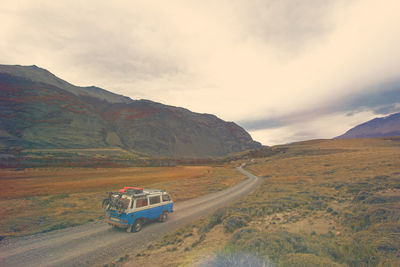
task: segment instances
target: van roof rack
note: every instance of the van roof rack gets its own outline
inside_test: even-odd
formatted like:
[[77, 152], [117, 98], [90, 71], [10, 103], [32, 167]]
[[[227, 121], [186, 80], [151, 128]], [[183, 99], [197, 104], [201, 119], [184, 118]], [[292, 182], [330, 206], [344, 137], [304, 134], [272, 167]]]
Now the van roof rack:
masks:
[[138, 198], [149, 195], [149, 193], [147, 193], [141, 192], [143, 193], [132, 194], [132, 197], [137, 198]]
[[165, 190], [158, 189], [154, 189], [145, 188], [144, 187], [143, 192], [155, 193], [160, 192], [165, 192]]
[[167, 191], [160, 189], [143, 188], [137, 187], [125, 187], [116, 192], [110, 192], [113, 194], [119, 195], [120, 197], [123, 195], [131, 196], [132, 197], [136, 198], [141, 197], [155, 193], [164, 193]]

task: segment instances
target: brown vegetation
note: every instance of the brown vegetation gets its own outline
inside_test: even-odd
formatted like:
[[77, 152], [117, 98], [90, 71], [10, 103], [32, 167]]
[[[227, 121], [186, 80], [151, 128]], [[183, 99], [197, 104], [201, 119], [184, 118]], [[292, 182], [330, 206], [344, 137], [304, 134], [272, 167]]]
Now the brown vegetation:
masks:
[[107, 191], [114, 191], [125, 186], [139, 186], [165, 189], [170, 193], [174, 201], [179, 201], [200, 196], [232, 185], [244, 178], [230, 166], [190, 166], [146, 168], [135, 167], [131, 168], [44, 168], [17, 170], [13, 169], [0, 169], [0, 185], [2, 189], [0, 193], [0, 235], [4, 237], [53, 230], [96, 220], [104, 216], [104, 212], [101, 208], [101, 202]]
[[[276, 266], [400, 266], [400, 138], [383, 138], [377, 139], [342, 140], [316, 140], [258, 150], [253, 159], [249, 157], [247, 169], [263, 178], [264, 182], [255, 192], [237, 203], [199, 223], [204, 235], [200, 243], [211, 237], [210, 232], [217, 226], [223, 229], [221, 240], [229, 240], [221, 244], [211, 263], [215, 265], [252, 261], [254, 266], [261, 262], [272, 263]], [[182, 258], [179, 246], [176, 251], [165, 251], [165, 256], [171, 258], [175, 255]], [[186, 255], [193, 255], [197, 248], [191, 248]], [[151, 259], [152, 251], [143, 252]], [[195, 264], [195, 260], [187, 264]], [[177, 258], [176, 263], [182, 262]]]

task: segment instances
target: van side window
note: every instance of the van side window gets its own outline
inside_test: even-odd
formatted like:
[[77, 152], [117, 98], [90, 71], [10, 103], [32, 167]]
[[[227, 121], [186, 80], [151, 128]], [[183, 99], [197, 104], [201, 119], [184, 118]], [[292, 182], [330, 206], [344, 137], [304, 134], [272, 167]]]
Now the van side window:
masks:
[[147, 200], [147, 198], [143, 198], [145, 199], [137, 199], [136, 202], [136, 208], [138, 208], [143, 207], [148, 205]]
[[162, 201], [165, 202], [170, 201], [170, 198], [168, 194], [164, 194], [163, 196], [162, 194]]
[[151, 205], [155, 204], [160, 203], [160, 196], [154, 196], [149, 198], [150, 202], [150, 206]]

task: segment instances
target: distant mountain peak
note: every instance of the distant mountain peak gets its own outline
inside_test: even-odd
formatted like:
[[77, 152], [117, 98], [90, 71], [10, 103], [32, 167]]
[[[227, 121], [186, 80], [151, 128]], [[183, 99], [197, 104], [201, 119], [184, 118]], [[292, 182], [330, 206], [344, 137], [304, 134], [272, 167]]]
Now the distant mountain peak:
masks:
[[383, 137], [390, 136], [400, 136], [400, 113], [396, 113], [380, 118], [375, 118], [367, 122], [361, 124], [351, 129], [344, 134], [337, 137], [335, 139], [363, 138]]
[[0, 73], [6, 73], [10, 75], [27, 79], [36, 82], [52, 85], [67, 91], [74, 94], [78, 96], [89, 96], [105, 100], [111, 103], [123, 103], [130, 102], [131, 98], [120, 95], [115, 94], [95, 86], [83, 87], [73, 85], [64, 80], [59, 78], [47, 70], [39, 67], [35, 65], [28, 66], [14, 65], [0, 65]]

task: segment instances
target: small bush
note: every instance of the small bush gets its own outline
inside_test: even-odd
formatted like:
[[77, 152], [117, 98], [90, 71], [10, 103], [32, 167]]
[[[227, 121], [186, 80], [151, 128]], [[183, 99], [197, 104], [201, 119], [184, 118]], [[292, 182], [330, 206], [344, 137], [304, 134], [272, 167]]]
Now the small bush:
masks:
[[251, 251], [254, 254], [268, 256], [269, 259], [276, 261], [280, 258], [290, 253], [310, 253], [318, 248], [313, 247], [313, 242], [304, 236], [297, 234], [281, 231], [262, 233], [252, 230], [252, 228], [243, 228], [234, 233], [231, 242], [235, 249]]
[[195, 247], [201, 243], [206, 237], [207, 236], [203, 233], [202, 235], [201, 233], [199, 240], [198, 240], [192, 244], [192, 248]]
[[224, 220], [224, 228], [225, 232], [229, 232], [231, 233], [235, 231], [237, 229], [248, 225], [244, 218], [240, 216], [231, 216]]
[[185, 238], [192, 236], [193, 236], [193, 233], [187, 233], [189, 234], [185, 234], [184, 237]]
[[199, 233], [206, 233], [212, 229], [215, 226], [223, 222], [223, 218], [226, 214], [226, 208], [221, 208], [223, 209], [219, 209], [213, 213], [210, 217], [208, 222], [207, 225], [203, 226], [199, 229]]
[[332, 261], [331, 259], [323, 257], [320, 257], [313, 254], [293, 253], [291, 253], [282, 258], [282, 260], [280, 261], [278, 266], [293, 267], [318, 267], [322, 266], [327, 267], [339, 267], [343, 265], [341, 265]]
[[259, 233], [259, 230], [254, 228], [248, 227], [240, 229], [233, 234], [231, 241], [231, 243], [235, 243], [240, 240], [243, 240], [254, 234], [255, 234]]
[[77, 206], [77, 204], [73, 203], [65, 203], [61, 206], [66, 207], [73, 208]]
[[361, 192], [359, 193], [353, 198], [352, 202], [355, 203], [359, 203], [363, 201], [371, 195], [371, 193], [365, 192]]
[[224, 207], [223, 209], [219, 209], [215, 212], [214, 213], [210, 218], [207, 227], [208, 229], [212, 229], [215, 225], [222, 223], [223, 219], [223, 218], [226, 214], [226, 210]]
[[118, 262], [122, 262], [127, 260], [129, 257], [129, 256], [127, 253], [125, 256], [121, 257], [120, 258], [118, 261]]
[[391, 203], [396, 202], [400, 200], [400, 196], [374, 196], [365, 200], [365, 203], [368, 204], [376, 204]]
[[226, 250], [225, 251], [218, 253], [215, 259], [210, 262], [208, 262], [203, 266], [209, 266], [228, 267], [235, 266], [242, 267], [246, 267], [250, 266], [255, 267], [272, 267], [273, 265], [265, 260], [250, 253], [241, 252], [237, 252]]
[[50, 231], [63, 229], [69, 227], [75, 226], [78, 224], [74, 223], [73, 223], [69, 221], [67, 221], [53, 225], [46, 230], [42, 232], [48, 232]]

